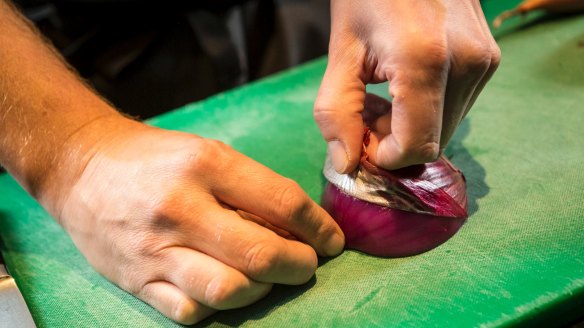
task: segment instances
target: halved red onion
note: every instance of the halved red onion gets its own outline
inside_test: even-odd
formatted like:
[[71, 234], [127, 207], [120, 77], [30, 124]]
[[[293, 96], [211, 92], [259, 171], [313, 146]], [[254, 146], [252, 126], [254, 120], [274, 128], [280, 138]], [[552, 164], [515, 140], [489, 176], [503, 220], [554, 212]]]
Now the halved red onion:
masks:
[[443, 243], [455, 234], [463, 224], [468, 216], [467, 211], [466, 184], [462, 172], [455, 167], [443, 156], [434, 162], [391, 171], [380, 169], [368, 161], [365, 154], [358, 170], [350, 174], [339, 174], [335, 172], [331, 162], [327, 157], [324, 173], [329, 181], [322, 196], [322, 205], [337, 222], [345, 234], [347, 248], [359, 250], [369, 254], [384, 257], [401, 257], [419, 254], [434, 248]]

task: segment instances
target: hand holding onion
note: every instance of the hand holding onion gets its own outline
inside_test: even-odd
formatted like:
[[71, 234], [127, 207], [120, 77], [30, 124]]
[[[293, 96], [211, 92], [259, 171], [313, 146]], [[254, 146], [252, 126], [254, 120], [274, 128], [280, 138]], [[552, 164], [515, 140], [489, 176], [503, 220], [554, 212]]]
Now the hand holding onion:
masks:
[[[498, 66], [500, 59], [500, 51], [491, 34], [478, 1], [440, 1], [426, 2], [366, 0], [360, 1], [332, 0], [332, 24], [328, 66], [315, 104], [314, 117], [328, 145], [329, 167], [324, 169], [328, 179], [337, 181], [328, 186], [323, 197], [323, 205], [337, 221], [345, 233], [347, 247], [382, 256], [403, 256], [416, 254], [437, 246], [453, 235], [466, 219], [466, 186], [461, 172], [440, 155], [457, 128]], [[366, 84], [389, 81], [389, 93], [392, 103], [366, 93]], [[368, 184], [378, 194], [376, 199], [390, 197], [388, 203], [376, 202], [364, 196], [363, 187], [368, 181], [359, 178], [359, 174], [367, 176], [377, 182]], [[407, 195], [398, 207], [395, 189]], [[363, 132], [366, 127], [371, 130], [364, 150]], [[352, 184], [354, 188], [349, 188], [339, 181]]]
[[[414, 255], [433, 249], [453, 236], [463, 224], [468, 216], [467, 211], [466, 182], [463, 173], [443, 156], [430, 163], [418, 164], [395, 170], [387, 170], [372, 164], [367, 150], [371, 142], [372, 131], [365, 129], [363, 149], [358, 168], [354, 171], [347, 174], [339, 174], [332, 163], [332, 159], [328, 155], [323, 173], [329, 182], [325, 188], [322, 198], [321, 204], [337, 222], [345, 234], [347, 248], [359, 250], [372, 255], [387, 257], [400, 257]], [[365, 124], [379, 131], [384, 120], [391, 118], [391, 103], [377, 96], [368, 94], [363, 115]]]
[[362, 118], [367, 84], [389, 81], [389, 94], [393, 99], [392, 111], [378, 120], [376, 127], [372, 127], [371, 143], [367, 151], [373, 164], [388, 169], [394, 169], [434, 161], [445, 147], [456, 129], [498, 66], [500, 59], [500, 51], [491, 34], [478, 0], [465, 1], [443, 0], [427, 2], [368, 0], [333, 0], [331, 6], [332, 23], [328, 65], [315, 103], [314, 117], [328, 145], [329, 152], [338, 173], [353, 172], [359, 164], [365, 125]]
[[411, 166], [397, 170], [390, 171], [378, 168], [368, 161], [368, 155], [364, 152], [358, 169], [350, 174], [338, 174], [334, 169], [328, 157], [325, 166], [324, 173], [329, 182], [324, 191], [321, 204], [337, 222], [345, 234], [347, 248], [359, 250], [369, 254], [385, 257], [400, 257], [414, 255], [427, 251], [443, 243], [455, 234], [467, 218], [467, 204], [465, 179], [462, 173], [442, 155], [436, 162]]

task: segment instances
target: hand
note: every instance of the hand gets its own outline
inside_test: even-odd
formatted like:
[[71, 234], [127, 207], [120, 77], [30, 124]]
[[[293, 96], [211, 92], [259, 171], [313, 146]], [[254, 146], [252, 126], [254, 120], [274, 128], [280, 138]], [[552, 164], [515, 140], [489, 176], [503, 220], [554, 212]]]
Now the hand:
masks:
[[326, 141], [336, 170], [340, 173], [352, 172], [358, 164], [362, 147], [364, 126], [362, 114], [367, 97], [368, 105], [381, 103], [379, 98], [366, 96], [365, 84], [389, 81], [389, 93], [394, 103], [377, 106], [386, 109], [370, 127], [373, 131], [367, 152], [371, 160], [378, 166], [393, 169], [436, 160], [496, 69], [500, 60], [500, 51], [491, 34], [477, 0], [438, 0], [421, 2], [400, 0], [364, 0], [358, 1], [332, 0], [332, 27], [328, 64], [315, 105], [314, 116]]
[[179, 323], [192, 324], [219, 310], [241, 307], [257, 301], [268, 293], [273, 283], [296, 285], [307, 282], [313, 275], [317, 266], [317, 253], [323, 256], [337, 255], [342, 250], [344, 237], [332, 218], [306, 195], [296, 183], [279, 175], [222, 143], [188, 134], [162, 130], [128, 120], [123, 129], [92, 147], [92, 152], [81, 173], [70, 189], [69, 196], [57, 205], [58, 219], [71, 236], [77, 247], [101, 274]]

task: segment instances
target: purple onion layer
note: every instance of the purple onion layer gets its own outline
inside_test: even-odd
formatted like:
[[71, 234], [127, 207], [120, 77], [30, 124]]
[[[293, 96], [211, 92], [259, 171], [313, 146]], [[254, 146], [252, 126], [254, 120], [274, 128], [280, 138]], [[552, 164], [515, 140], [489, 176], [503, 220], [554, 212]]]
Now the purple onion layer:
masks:
[[[355, 174], [361, 183], [344, 185], [344, 189], [352, 185], [348, 192], [333, 183], [328, 183], [323, 194], [321, 205], [337, 222], [346, 236], [346, 247], [381, 257], [403, 257], [423, 253], [440, 245], [456, 234], [467, 218], [466, 184], [463, 173], [455, 167], [442, 155], [436, 162], [419, 165], [393, 171], [388, 171], [376, 167], [363, 156], [359, 169], [362, 174]], [[360, 199], [353, 196], [363, 194], [359, 187], [367, 183], [369, 192], [373, 188], [380, 197], [374, 199], [377, 203]], [[330, 181], [343, 181], [344, 177]]]
[[405, 257], [419, 254], [435, 248], [453, 236], [465, 222], [465, 218], [442, 217], [416, 213], [385, 207], [360, 200], [346, 194], [330, 183], [325, 188], [322, 200], [322, 206], [337, 222], [345, 235], [346, 241], [346, 248], [358, 250], [368, 254], [383, 257]]

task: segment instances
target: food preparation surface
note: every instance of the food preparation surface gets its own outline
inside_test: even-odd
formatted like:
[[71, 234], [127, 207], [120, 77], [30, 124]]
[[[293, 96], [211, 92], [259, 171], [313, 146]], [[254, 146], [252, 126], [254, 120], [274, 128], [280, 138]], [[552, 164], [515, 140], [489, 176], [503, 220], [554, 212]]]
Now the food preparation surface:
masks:
[[[263, 300], [246, 308], [222, 312], [204, 321], [201, 326], [232, 326], [257, 327], [416, 326], [420, 327], [530, 325], [534, 322], [560, 324], [583, 314], [584, 304], [584, 39], [584, 16], [571, 16], [534, 25], [513, 20], [497, 35], [504, 59], [499, 70], [459, 129], [446, 153], [467, 175], [471, 217], [455, 237], [436, 249], [418, 256], [396, 259], [380, 259], [349, 250], [331, 260], [322, 260], [314, 278], [305, 286], [276, 286], [271, 294]], [[0, 235], [4, 257], [22, 292], [39, 327], [169, 327], [178, 326], [135, 298], [114, 286], [92, 269], [60, 227], [7, 174], [0, 175]], [[319, 200], [325, 181], [321, 173], [326, 147], [311, 116], [312, 105], [327, 61], [320, 59], [292, 70], [185, 107], [148, 121], [156, 126], [190, 132], [221, 140], [278, 172], [299, 182], [312, 198]], [[488, 17], [502, 8], [491, 1], [484, 3]], [[384, 95], [387, 85], [370, 87], [373, 92]]]

